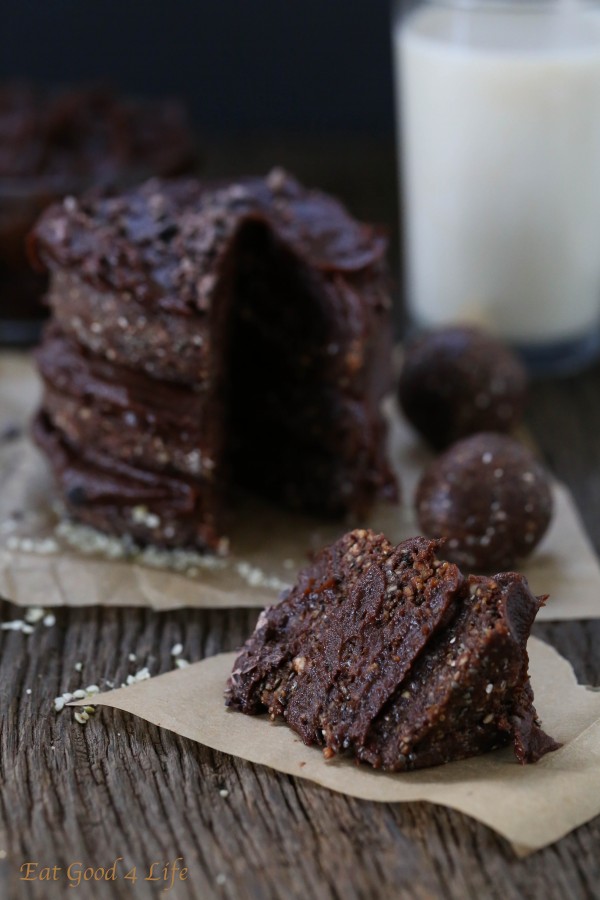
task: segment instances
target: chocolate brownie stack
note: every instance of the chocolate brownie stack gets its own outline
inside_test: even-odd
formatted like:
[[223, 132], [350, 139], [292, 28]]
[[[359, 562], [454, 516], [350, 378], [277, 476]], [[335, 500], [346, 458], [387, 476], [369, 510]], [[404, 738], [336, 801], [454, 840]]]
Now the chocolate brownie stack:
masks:
[[424, 767], [472, 756], [512, 742], [519, 762], [533, 762], [558, 745], [542, 731], [537, 720], [528, 675], [527, 637], [543, 598], [533, 597], [523, 576], [508, 572], [491, 578], [462, 575], [456, 565], [439, 559], [440, 543], [418, 537], [393, 546], [381, 535], [358, 529], [322, 551], [281, 603], [265, 611], [237, 660], [228, 685], [227, 704], [247, 714], [269, 713], [272, 718], [283, 718], [305, 743], [323, 746], [326, 757], [346, 751], [372, 766], [393, 772]]
[[71, 515], [108, 533], [128, 534], [138, 542], [216, 550], [223, 545], [231, 484], [239, 484], [293, 507], [333, 516], [363, 512], [377, 495], [394, 493], [395, 485], [385, 457], [380, 399], [390, 385], [390, 306], [385, 273], [385, 239], [374, 229], [356, 222], [334, 198], [305, 189], [279, 169], [265, 178], [214, 186], [193, 181], [165, 182], [154, 180], [120, 197], [91, 195], [52, 206], [41, 218], [31, 238], [32, 259], [52, 272], [49, 300], [53, 315], [37, 357], [44, 384], [43, 404], [34, 427], [36, 440], [50, 459]]

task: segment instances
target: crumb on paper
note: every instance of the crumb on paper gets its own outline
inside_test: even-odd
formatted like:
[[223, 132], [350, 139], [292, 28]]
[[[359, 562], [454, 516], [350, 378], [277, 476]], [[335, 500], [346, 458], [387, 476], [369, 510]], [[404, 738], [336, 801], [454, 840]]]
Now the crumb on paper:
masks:
[[[6, 547], [8, 550], [39, 555], [50, 555], [58, 553], [60, 549], [58, 542], [51, 538], [44, 538], [38, 539], [25, 536], [19, 536], [11, 533], [6, 540]], [[5, 522], [2, 531], [7, 531]]]
[[132, 519], [134, 523], [144, 525], [150, 529], [158, 528], [161, 523], [160, 517], [153, 513], [144, 505], [138, 505], [132, 509]]
[[[71, 548], [85, 555], [102, 557], [111, 560], [124, 560], [145, 565], [152, 568], [172, 570], [190, 576], [197, 574], [202, 570], [216, 570], [224, 568], [227, 564], [226, 560], [219, 556], [201, 554], [197, 552], [178, 549], [170, 550], [149, 546], [143, 548], [137, 545], [129, 534], [118, 537], [105, 534], [89, 526], [77, 523], [65, 517], [64, 509], [54, 510], [60, 518], [54, 530], [55, 537]], [[149, 514], [140, 507], [137, 514], [146, 520]]]
[[[228, 568], [250, 587], [267, 589], [278, 593], [290, 587], [289, 583], [244, 560], [237, 560], [228, 557], [229, 549], [228, 541], [224, 539], [213, 555], [190, 550], [160, 548], [150, 545], [141, 548], [130, 535], [115, 536], [105, 534], [89, 526], [75, 522], [68, 517], [61, 503], [54, 503], [53, 508], [58, 520], [53, 529], [53, 537], [36, 538], [9, 533], [4, 540], [5, 547], [10, 550], [45, 555], [59, 553], [66, 547], [86, 556], [96, 556], [112, 561], [126, 561], [152, 568], [174, 571], [190, 578], [196, 578], [204, 572], [221, 571]], [[149, 527], [157, 527], [160, 523], [157, 517], [144, 506], [134, 507], [134, 521], [143, 521]], [[22, 522], [10, 519], [0, 524], [0, 532], [11, 532], [23, 526]], [[295, 560], [289, 558], [283, 561], [283, 568], [293, 572], [297, 567]]]
[[236, 573], [252, 587], [260, 587], [280, 591], [284, 590], [290, 587], [289, 583], [284, 582], [275, 576], [270, 576], [265, 573], [259, 568], [245, 561], [238, 561], [234, 566]]

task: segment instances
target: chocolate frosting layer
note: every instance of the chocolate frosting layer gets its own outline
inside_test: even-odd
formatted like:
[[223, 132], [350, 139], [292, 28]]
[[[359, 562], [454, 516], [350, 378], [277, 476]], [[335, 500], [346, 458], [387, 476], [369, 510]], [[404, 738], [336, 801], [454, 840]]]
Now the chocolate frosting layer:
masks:
[[79, 277], [98, 288], [130, 293], [141, 303], [178, 313], [206, 312], [211, 307], [216, 278], [209, 273], [238, 229], [250, 221], [263, 221], [308, 264], [328, 274], [358, 272], [378, 265], [385, 255], [387, 240], [376, 228], [355, 221], [338, 201], [317, 191], [305, 190], [290, 176], [278, 168], [265, 178], [250, 178], [225, 186], [191, 181], [167, 182], [155, 179], [116, 198], [92, 192], [75, 201], [51, 206], [41, 217], [29, 240], [32, 259], [40, 268], [76, 270]]

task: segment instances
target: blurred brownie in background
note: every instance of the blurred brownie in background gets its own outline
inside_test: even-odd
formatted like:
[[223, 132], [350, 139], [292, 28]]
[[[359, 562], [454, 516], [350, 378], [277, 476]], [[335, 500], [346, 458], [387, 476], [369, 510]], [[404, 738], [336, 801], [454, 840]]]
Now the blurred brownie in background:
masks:
[[126, 186], [154, 174], [165, 176], [177, 175], [192, 171], [197, 161], [191, 129], [185, 110], [179, 102], [171, 100], [139, 100], [120, 97], [109, 88], [92, 86], [69, 89], [47, 89], [21, 83], [0, 84], [0, 343], [27, 343], [35, 340], [44, 311], [41, 301], [47, 282], [46, 276], [32, 272], [26, 257], [24, 239], [40, 212], [51, 202], [65, 195], [76, 194], [94, 185]]

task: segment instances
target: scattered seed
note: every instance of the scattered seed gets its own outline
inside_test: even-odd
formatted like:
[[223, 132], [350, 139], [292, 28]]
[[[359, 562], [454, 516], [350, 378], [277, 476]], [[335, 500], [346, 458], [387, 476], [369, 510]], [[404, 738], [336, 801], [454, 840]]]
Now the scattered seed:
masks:
[[28, 635], [33, 633], [34, 627], [23, 620], [16, 619], [18, 620], [11, 620], [0, 624], [0, 629], [7, 631], [20, 631], [24, 634]]
[[39, 621], [44, 618], [45, 614], [45, 610], [40, 607], [30, 607], [26, 609], [24, 616], [25, 621], [31, 624], [35, 624]]
[[126, 684], [121, 686], [130, 686], [133, 684], [149, 679], [151, 675], [147, 667], [144, 667], [137, 672], [138, 673], [128, 675], [126, 680]]

